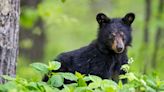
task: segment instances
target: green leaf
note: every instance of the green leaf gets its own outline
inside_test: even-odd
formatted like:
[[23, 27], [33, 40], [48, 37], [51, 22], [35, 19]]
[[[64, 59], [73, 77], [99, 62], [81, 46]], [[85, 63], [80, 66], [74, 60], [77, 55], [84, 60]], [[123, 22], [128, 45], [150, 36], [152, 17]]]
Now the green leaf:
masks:
[[28, 81], [27, 80], [23, 78], [17, 77], [15, 81], [15, 82], [24, 86], [26, 85], [27, 86], [28, 85]]
[[[70, 92], [74, 92], [75, 88], [79, 85], [76, 83], [70, 83], [72, 84], [67, 84], [66, 86], [69, 88]], [[64, 86], [65, 86], [65, 85], [64, 85]]]
[[45, 84], [46, 83], [40, 82], [38, 82], [37, 84], [36, 82], [38, 90], [42, 92], [45, 92], [45, 86], [44, 88]]
[[[12, 90], [16, 90], [17, 86], [17, 83], [13, 81], [10, 81], [4, 84], [0, 84], [0, 92], [13, 92]], [[10, 90], [11, 91], [9, 91], [9, 90]], [[17, 91], [15, 91], [15, 92], [16, 92]]]
[[121, 70], [126, 71], [124, 72], [129, 72], [129, 68], [130, 68], [128, 64], [125, 64], [121, 66]]
[[78, 81], [78, 86], [81, 87], [87, 86], [87, 85], [86, 81], [81, 78], [79, 78]]
[[[51, 92], [62, 92], [57, 88], [53, 88], [53, 91]], [[50, 92], [48, 91], [46, 90], [46, 92]]]
[[70, 83], [72, 84], [67, 84], [68, 87], [77, 87], [79, 85], [76, 83]]
[[80, 74], [82, 73], [76, 72], [75, 71], [75, 76], [78, 78], [84, 78], [84, 75]]
[[37, 83], [33, 82], [30, 82], [26, 87], [31, 90], [38, 90], [38, 88]]
[[93, 82], [89, 84], [88, 87], [92, 89], [96, 89], [96, 88], [100, 87], [100, 83]]
[[51, 61], [53, 62], [49, 62], [49, 66], [48, 69], [51, 70], [57, 70], [61, 67], [61, 63], [56, 61]]
[[146, 86], [147, 85], [145, 81], [142, 79], [139, 80], [142, 85]]
[[93, 91], [92, 90], [87, 88], [88, 87], [77, 87], [74, 92], [95, 92]]
[[2, 75], [0, 76], [6, 80], [7, 80], [11, 81], [16, 79], [12, 77], [7, 75]]
[[146, 81], [147, 85], [148, 85], [155, 88], [156, 87], [156, 83], [152, 80], [147, 78]]
[[101, 82], [103, 80], [99, 77], [94, 75], [89, 75], [90, 80], [94, 82]]
[[120, 80], [119, 79], [118, 86], [121, 90], [123, 87], [122, 81]]
[[[56, 88], [53, 88], [46, 84], [45, 82], [30, 82], [28, 85], [28, 86], [25, 87], [29, 89], [29, 91], [27, 91], [28, 92], [30, 91], [30, 92], [60, 92], [59, 89]], [[23, 91], [24, 92], [24, 91]], [[25, 92], [26, 92], [26, 91]]]
[[53, 75], [48, 81], [48, 85], [49, 83], [50, 85], [55, 87], [59, 87], [63, 85], [64, 79], [62, 78], [63, 77], [58, 74], [55, 74], [57, 75]]
[[91, 81], [90, 77], [89, 76], [85, 76], [83, 79], [86, 81]]
[[[104, 79], [101, 83], [101, 88], [106, 91], [106, 92], [113, 92], [114, 89], [115, 91], [118, 87], [117, 83], [113, 82], [115, 81], [105, 79], [105, 81]], [[107, 91], [105, 90], [110, 90], [112, 91]]]
[[126, 75], [129, 81], [136, 80], [138, 81], [138, 78], [133, 74], [135, 73], [129, 72], [131, 73], [126, 73]]
[[124, 79], [129, 78], [125, 75], [119, 75], [119, 79]]
[[53, 88], [48, 85], [44, 82], [37, 82], [38, 87], [39, 87], [41, 92], [60, 92], [59, 89], [55, 88]]
[[72, 91], [71, 91], [69, 87], [66, 85], [62, 85], [64, 86], [64, 90], [63, 88], [61, 92], [74, 92]]
[[99, 89], [96, 89], [92, 92], [104, 92]]
[[40, 71], [42, 73], [47, 74], [49, 72], [48, 67], [48, 66], [42, 63], [34, 63], [30, 65], [32, 67], [38, 71]]
[[68, 80], [75, 81], [77, 81], [78, 78], [73, 74], [71, 73], [59, 73], [62, 77]]
[[111, 86], [107, 87], [103, 89], [105, 92], [116, 92], [116, 90]]

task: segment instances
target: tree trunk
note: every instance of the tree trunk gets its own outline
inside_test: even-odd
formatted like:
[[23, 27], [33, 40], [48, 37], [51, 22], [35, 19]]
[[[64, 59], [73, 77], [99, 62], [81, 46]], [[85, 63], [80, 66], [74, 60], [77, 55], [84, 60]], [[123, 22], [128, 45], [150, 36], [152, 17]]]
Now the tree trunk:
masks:
[[[157, 55], [160, 48], [159, 49], [160, 41], [162, 36], [162, 32], [163, 28], [162, 30], [161, 26], [158, 25], [155, 37], [154, 48], [154, 50], [151, 63], [152, 65], [151, 66], [155, 69], [157, 66]], [[158, 14], [157, 19], [157, 20], [161, 21], [162, 17], [163, 10], [164, 4], [163, 6], [164, 2], [163, 0], [159, 0]]]
[[[44, 24], [42, 19], [39, 15], [36, 21], [35, 20], [32, 27], [28, 28], [26, 28], [22, 26], [20, 28], [21, 32], [20, 30], [20, 43], [25, 40], [28, 39], [32, 41], [32, 46], [29, 48], [25, 48], [20, 46], [20, 50], [19, 48], [21, 55], [22, 56], [30, 60], [31, 62], [36, 61], [42, 61], [42, 60], [44, 56], [44, 49], [45, 45], [46, 37], [44, 30]], [[21, 7], [24, 9], [28, 8], [26, 7], [36, 10], [38, 5], [38, 4], [42, 2], [42, 0], [24, 0], [22, 1], [21, 2]], [[39, 34], [35, 34], [34, 32], [36, 29], [36, 27], [38, 31], [39, 29]], [[28, 17], [27, 18], [28, 20]]]
[[[18, 48], [19, 30], [19, 15], [20, 1], [18, 0], [0, 0], [0, 76], [3, 75], [8, 75], [14, 77], [15, 77], [16, 73], [16, 63], [18, 52]], [[5, 80], [0, 77], [0, 84], [6, 82], [6, 80]]]
[[[149, 37], [149, 25], [151, 14], [151, 0], [145, 0], [145, 23], [144, 30], [143, 41], [144, 45], [143, 48], [147, 48], [148, 47]], [[148, 57], [147, 59], [148, 53], [146, 52], [149, 52], [145, 49], [143, 50], [146, 50], [142, 52], [144, 52], [144, 56], [147, 57], [143, 59], [145, 59], [144, 64], [143, 73], [145, 74], [147, 71], [147, 67], [146, 67], [148, 63]]]
[[146, 10], [146, 13], [145, 16], [146, 14], [145, 18], [145, 22], [144, 35], [144, 42], [147, 44], [149, 40], [149, 24], [151, 13], [151, 0], [145, 0], [146, 2], [145, 1], [146, 5], [146, 8], [145, 6]]

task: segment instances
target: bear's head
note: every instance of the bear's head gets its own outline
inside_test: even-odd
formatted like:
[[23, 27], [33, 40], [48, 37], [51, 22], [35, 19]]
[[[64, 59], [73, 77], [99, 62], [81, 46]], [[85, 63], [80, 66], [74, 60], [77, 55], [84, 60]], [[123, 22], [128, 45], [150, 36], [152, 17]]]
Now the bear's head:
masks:
[[125, 17], [119, 18], [112, 18], [112, 19], [108, 17], [104, 14], [103, 13], [99, 13], [96, 18], [99, 25], [98, 40], [98, 42], [104, 45], [105, 47], [106, 48], [115, 52], [116, 53], [122, 53], [125, 49], [126, 47], [131, 45], [132, 38], [131, 34], [132, 28], [131, 30], [131, 25], [133, 22], [135, 18], [135, 15], [133, 13], [129, 13], [124, 16]]

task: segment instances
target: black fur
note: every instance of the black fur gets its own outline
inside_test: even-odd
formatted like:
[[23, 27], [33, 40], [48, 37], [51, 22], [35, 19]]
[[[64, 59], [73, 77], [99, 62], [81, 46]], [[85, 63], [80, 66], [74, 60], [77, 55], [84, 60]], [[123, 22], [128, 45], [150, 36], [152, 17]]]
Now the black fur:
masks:
[[[131, 33], [132, 30], [130, 26], [133, 21], [135, 17], [133, 13], [130, 13], [126, 14], [126, 16], [122, 18], [116, 18], [112, 19], [108, 18], [105, 14], [101, 13], [100, 12], [97, 16], [97, 20], [99, 24], [99, 29], [97, 37], [97, 39], [87, 46], [81, 48], [73, 51], [63, 53], [58, 56], [55, 60], [59, 61], [62, 65], [59, 71], [67, 72], [71, 72], [74, 73], [75, 71], [79, 72], [83, 74], [90, 74], [99, 76], [103, 78], [111, 78], [115, 80], [119, 79], [118, 78], [118, 75], [126, 73], [125, 72], [120, 70], [121, 65], [126, 64], [128, 60], [127, 53], [127, 46], [130, 46], [132, 40]], [[122, 37], [125, 47], [122, 53], [117, 53], [113, 50], [111, 46], [113, 41], [113, 38], [111, 34], [114, 33], [118, 33], [123, 32], [124, 34], [124, 36]]]

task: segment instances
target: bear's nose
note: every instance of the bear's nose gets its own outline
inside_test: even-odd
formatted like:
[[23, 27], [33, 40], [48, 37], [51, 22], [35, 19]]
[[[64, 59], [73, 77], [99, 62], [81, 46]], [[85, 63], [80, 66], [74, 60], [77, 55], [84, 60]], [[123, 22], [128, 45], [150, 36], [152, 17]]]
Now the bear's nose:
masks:
[[118, 45], [117, 47], [117, 51], [120, 52], [123, 50], [123, 46]]

